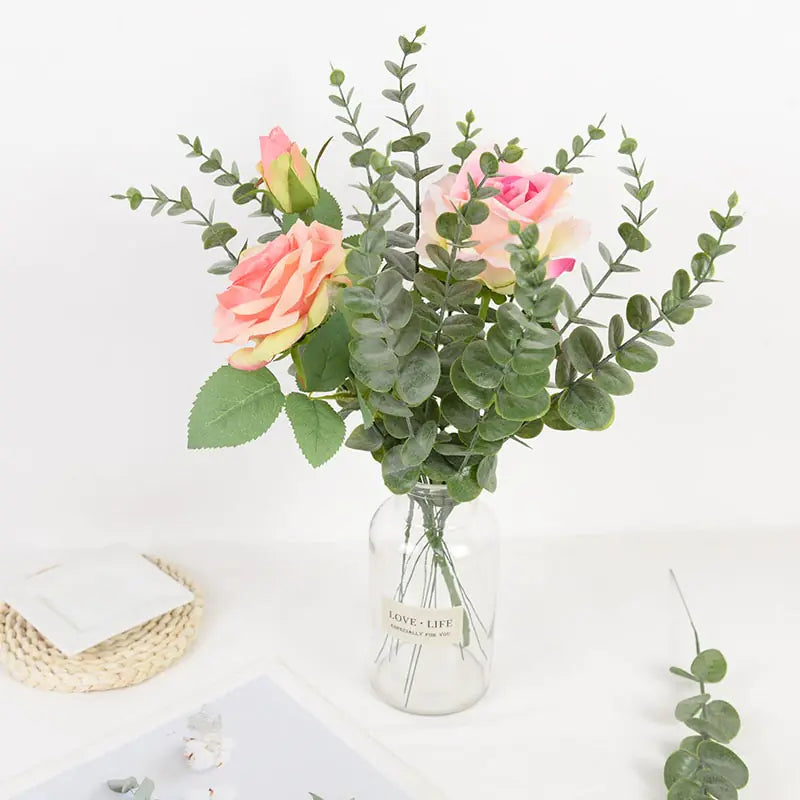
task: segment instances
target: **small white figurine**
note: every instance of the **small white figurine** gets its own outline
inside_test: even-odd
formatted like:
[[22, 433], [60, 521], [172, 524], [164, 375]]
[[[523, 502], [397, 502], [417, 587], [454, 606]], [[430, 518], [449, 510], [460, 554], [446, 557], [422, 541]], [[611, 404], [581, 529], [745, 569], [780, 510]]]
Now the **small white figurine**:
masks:
[[[223, 736], [221, 715], [212, 716], [207, 710], [203, 710], [189, 719], [188, 726], [193, 735], [185, 739], [184, 758], [187, 765], [192, 771], [202, 771], [222, 767], [229, 758], [234, 744], [233, 739]], [[226, 798], [219, 798], [215, 796], [215, 800], [230, 800]]]

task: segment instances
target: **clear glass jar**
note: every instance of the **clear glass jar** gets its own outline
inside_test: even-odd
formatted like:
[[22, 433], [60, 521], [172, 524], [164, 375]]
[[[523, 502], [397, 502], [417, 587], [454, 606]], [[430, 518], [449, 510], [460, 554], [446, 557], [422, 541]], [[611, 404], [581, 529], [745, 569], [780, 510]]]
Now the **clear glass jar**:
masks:
[[439, 715], [462, 711], [475, 703], [486, 693], [490, 679], [498, 573], [499, 542], [495, 520], [481, 499], [459, 505], [450, 498], [444, 485], [419, 484], [407, 495], [393, 495], [377, 509], [370, 526], [370, 579], [372, 618], [372, 684], [379, 697], [392, 706], [414, 714]]

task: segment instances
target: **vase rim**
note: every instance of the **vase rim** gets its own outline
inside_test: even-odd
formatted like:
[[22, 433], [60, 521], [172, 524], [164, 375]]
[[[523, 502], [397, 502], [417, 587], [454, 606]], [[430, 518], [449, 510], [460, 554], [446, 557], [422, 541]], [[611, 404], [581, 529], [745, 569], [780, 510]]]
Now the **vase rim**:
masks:
[[414, 487], [410, 490], [409, 494], [415, 495], [418, 494], [438, 494], [447, 493], [447, 485], [444, 483], [429, 483], [417, 482]]

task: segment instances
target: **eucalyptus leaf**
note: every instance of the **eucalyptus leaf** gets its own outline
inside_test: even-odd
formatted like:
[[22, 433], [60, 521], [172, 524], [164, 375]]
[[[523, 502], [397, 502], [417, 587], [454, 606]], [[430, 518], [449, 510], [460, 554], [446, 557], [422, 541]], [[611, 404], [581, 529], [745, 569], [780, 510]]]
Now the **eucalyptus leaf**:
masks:
[[396, 389], [398, 396], [411, 406], [417, 406], [430, 397], [438, 384], [441, 372], [440, 360], [435, 349], [427, 344], [419, 343], [411, 353], [401, 359], [398, 371]]
[[590, 381], [584, 380], [566, 389], [559, 400], [559, 412], [562, 418], [573, 427], [585, 430], [603, 430], [609, 427], [614, 419], [614, 403], [608, 392]]
[[722, 680], [725, 676], [727, 672], [727, 664], [723, 655], [719, 650], [713, 649], [708, 649], [703, 651], [694, 659], [690, 668], [691, 673], [698, 679], [707, 683], [716, 683]]
[[436, 422], [432, 420], [427, 420], [420, 427], [413, 436], [409, 436], [401, 447], [400, 453], [403, 464], [410, 467], [421, 465], [430, 454], [437, 435], [438, 428]]
[[388, 489], [395, 494], [407, 494], [418, 482], [420, 471], [420, 466], [407, 466], [403, 461], [401, 455], [402, 446], [396, 446], [387, 451], [381, 463], [383, 480]]
[[471, 380], [464, 370], [461, 359], [456, 359], [450, 369], [450, 380], [454, 390], [464, 403], [476, 410], [487, 408], [493, 403], [494, 393], [491, 389], [480, 387]]
[[648, 345], [637, 341], [626, 345], [618, 350], [615, 357], [618, 364], [626, 370], [634, 372], [645, 372], [651, 370], [657, 365], [658, 359], [656, 351]]

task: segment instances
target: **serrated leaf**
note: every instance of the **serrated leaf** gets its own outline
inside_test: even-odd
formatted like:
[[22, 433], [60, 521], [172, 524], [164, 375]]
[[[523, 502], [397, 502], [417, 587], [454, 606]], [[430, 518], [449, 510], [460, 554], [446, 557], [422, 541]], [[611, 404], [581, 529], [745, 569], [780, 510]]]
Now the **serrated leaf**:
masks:
[[193, 449], [237, 446], [257, 438], [267, 431], [277, 418], [283, 405], [284, 398], [277, 380], [267, 368], [250, 371], [237, 370], [229, 366], [223, 366], [210, 376], [197, 395], [190, 415], [188, 433], [188, 448]]
[[296, 350], [295, 362], [299, 361], [304, 388], [308, 391], [331, 391], [341, 386], [350, 374], [349, 359], [349, 345], [351, 337], [344, 315], [340, 312], [334, 312], [323, 325], [311, 333]]
[[341, 448], [346, 432], [345, 423], [332, 407], [325, 400], [313, 399], [304, 394], [293, 392], [286, 397], [286, 412], [297, 442], [303, 454], [312, 467], [319, 467], [330, 459]]

